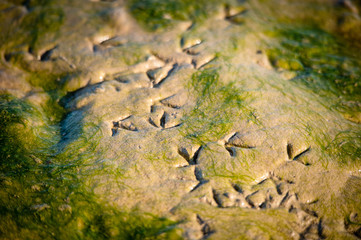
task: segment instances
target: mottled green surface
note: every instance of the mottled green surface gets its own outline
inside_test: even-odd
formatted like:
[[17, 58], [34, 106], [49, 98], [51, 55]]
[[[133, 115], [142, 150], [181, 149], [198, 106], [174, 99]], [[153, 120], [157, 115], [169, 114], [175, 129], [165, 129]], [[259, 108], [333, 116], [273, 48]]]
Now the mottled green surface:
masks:
[[[82, 174], [77, 173], [78, 168], [84, 166], [93, 158], [99, 159], [101, 153], [96, 153], [99, 139], [95, 140], [97, 133], [96, 126], [89, 126], [78, 141], [74, 142], [66, 148], [62, 148], [58, 138], [59, 132], [56, 125], [52, 126], [42, 126], [41, 118], [46, 119], [51, 116], [53, 109], [47, 115], [39, 113], [35, 108], [25, 102], [7, 95], [1, 95], [1, 127], [0, 136], [1, 148], [0, 203], [1, 225], [0, 230], [1, 238], [20, 239], [28, 238], [35, 239], [48, 239], [52, 238], [69, 239], [89, 239], [179, 239], [174, 229], [176, 222], [140, 212], [135, 211], [130, 213], [119, 210], [97, 202], [97, 198], [82, 182]], [[96, 169], [85, 173], [92, 175], [96, 174]]]
[[[353, 1], [336, 4], [332, 1], [193, 1], [131, 0], [124, 3], [116, 1], [0, 1], [0, 239], [259, 239], [321, 238], [352, 239], [361, 237], [360, 203], [361, 169], [361, 120], [360, 13], [360, 5]], [[151, 72], [164, 71], [162, 78]]]
[[234, 4], [234, 1], [224, 0], [223, 1], [207, 0], [194, 1], [186, 0], [181, 1], [173, 0], [168, 1], [164, 0], [150, 0], [142, 1], [136, 0], [132, 0], [128, 2], [130, 11], [137, 20], [144, 26], [148, 29], [153, 30], [161, 29], [167, 27], [172, 26], [177, 21], [194, 21], [198, 22], [203, 21], [208, 17], [220, 10], [220, 6], [226, 6], [232, 3]]

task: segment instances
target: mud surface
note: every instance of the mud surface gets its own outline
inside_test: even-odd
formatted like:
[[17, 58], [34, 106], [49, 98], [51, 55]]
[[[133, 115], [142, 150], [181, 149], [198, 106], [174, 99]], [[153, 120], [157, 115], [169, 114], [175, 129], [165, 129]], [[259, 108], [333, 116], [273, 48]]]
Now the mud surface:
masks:
[[0, 1], [0, 92], [1, 141], [0, 186], [0, 239], [355, 239], [361, 238], [361, 65], [360, 52], [361, 8], [356, 1], [203, 1], [99, 1], [32, 0], [28, 1]]

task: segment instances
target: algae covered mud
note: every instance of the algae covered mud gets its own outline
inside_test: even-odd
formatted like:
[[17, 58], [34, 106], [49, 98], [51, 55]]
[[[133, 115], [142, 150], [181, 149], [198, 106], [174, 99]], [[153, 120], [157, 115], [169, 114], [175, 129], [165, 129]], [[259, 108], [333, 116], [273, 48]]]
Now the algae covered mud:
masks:
[[8, 1], [0, 0], [0, 186], [0, 239], [360, 239], [361, 235], [361, 9], [359, 1], [345, 0], [276, 0], [236, 0], [210, 1], [168, 0], [90, 1], [50, 0]]

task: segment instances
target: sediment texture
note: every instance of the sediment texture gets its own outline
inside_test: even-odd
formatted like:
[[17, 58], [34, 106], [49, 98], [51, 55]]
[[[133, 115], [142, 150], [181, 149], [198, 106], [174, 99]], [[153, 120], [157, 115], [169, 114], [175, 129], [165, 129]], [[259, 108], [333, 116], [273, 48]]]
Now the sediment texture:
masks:
[[361, 237], [361, 75], [358, 43], [360, 26], [359, 6], [351, 1], [216, 1], [90, 1], [55, 1], [0, 2], [2, 24], [0, 78], [1, 100], [0, 233], [1, 239], [78, 239], [146, 239], [356, 239]]

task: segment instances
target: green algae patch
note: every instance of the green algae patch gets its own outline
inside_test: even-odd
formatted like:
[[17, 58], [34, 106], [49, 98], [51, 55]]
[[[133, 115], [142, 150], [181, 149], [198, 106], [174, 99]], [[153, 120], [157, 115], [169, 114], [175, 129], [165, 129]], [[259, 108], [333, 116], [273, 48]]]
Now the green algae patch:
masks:
[[317, 127], [311, 127], [310, 125], [306, 125], [304, 128], [308, 134], [308, 135], [320, 150], [321, 154], [320, 161], [323, 167], [327, 169], [329, 164], [331, 160], [336, 162], [340, 167], [351, 166], [353, 165], [358, 166], [361, 161], [361, 130], [359, 126], [354, 126], [353, 128], [346, 130], [338, 130], [338, 132], [335, 136], [325, 133], [322, 128]]
[[281, 24], [273, 29], [273, 31], [267, 34], [271, 39], [268, 43], [268, 47], [267, 54], [272, 65], [283, 76], [290, 76], [285, 78], [298, 86], [319, 96], [324, 105], [332, 111], [336, 111], [342, 114], [344, 118], [354, 123], [346, 129], [341, 128], [332, 134], [328, 134], [323, 132], [326, 126], [322, 129], [317, 128], [310, 131], [308, 126], [304, 127], [308, 132], [322, 153], [321, 160], [323, 166], [327, 168], [331, 160], [338, 163], [342, 167], [358, 164], [360, 161], [360, 150], [361, 142], [360, 129], [358, 125], [361, 121], [361, 107], [360, 103], [361, 99], [361, 75], [360, 60], [358, 55], [359, 49], [356, 45], [351, 44], [344, 39], [345, 36], [340, 36], [336, 33], [328, 29], [323, 29], [319, 26], [306, 21], [305, 23], [295, 25], [287, 24]]
[[[361, 28], [360, 13], [361, 7], [359, 1], [339, 1], [307, 0], [301, 2], [292, 0], [279, 2], [281, 1], [267, 0], [269, 1], [255, 1], [251, 3], [257, 13], [262, 21], [263, 26], [272, 26], [275, 37], [281, 40], [281, 46], [271, 47], [272, 51], [276, 48], [277, 50], [270, 55], [279, 57], [273, 58], [273, 65], [281, 69], [289, 69], [298, 71], [303, 69], [293, 69], [290, 63], [295, 60], [306, 65], [303, 76], [298, 80], [312, 89], [320, 88], [324, 92], [331, 91], [349, 98], [360, 97], [360, 67], [359, 53], [361, 48]], [[283, 12], [278, 10], [283, 8]], [[299, 55], [296, 57], [291, 55]], [[349, 93], [352, 97], [348, 97]]]
[[268, 55], [273, 66], [279, 70], [288, 70], [295, 71], [298, 76], [291, 80], [300, 83], [321, 95], [327, 96], [330, 92], [335, 95], [342, 95], [348, 98], [359, 98], [361, 95], [361, 88], [360, 79], [361, 71], [359, 66], [360, 62], [352, 53], [348, 52], [342, 44], [333, 36], [321, 30], [304, 28], [294, 29], [288, 29], [286, 28], [279, 31], [276, 35], [280, 41], [279, 45], [268, 50]]
[[[31, 106], [8, 95], [2, 95], [0, 98], [0, 143], [1, 149], [0, 153], [1, 165], [1, 172], [7, 175], [17, 174], [24, 171], [28, 171], [32, 165], [32, 161], [29, 157], [30, 145], [34, 139], [31, 135], [29, 137], [29, 129], [27, 129], [24, 116], [30, 115], [33, 110]], [[26, 144], [27, 140], [30, 144], [27, 144]]]
[[35, 9], [28, 15], [24, 19], [21, 25], [21, 28], [26, 30], [30, 29], [29, 34], [30, 38], [26, 40], [29, 41], [30, 47], [33, 52], [38, 46], [39, 42], [41, 42], [41, 38], [46, 37], [47, 34], [54, 33], [58, 31], [63, 22], [64, 16], [64, 12], [59, 8], [51, 7], [45, 8]]
[[[39, 198], [33, 192], [40, 190], [41, 186], [36, 184], [44, 179], [43, 165], [48, 155], [51, 154], [51, 147], [54, 143], [52, 136], [53, 127], [45, 125], [46, 118], [44, 118], [42, 111], [34, 106], [27, 102], [13, 97], [9, 95], [1, 95], [0, 100], [1, 123], [0, 128], [0, 143], [1, 141], [0, 156], [1, 161], [0, 168], [0, 195], [1, 233], [11, 238], [16, 238], [15, 234], [24, 234], [28, 236], [33, 236], [34, 240], [42, 235], [42, 231], [32, 234], [29, 233], [32, 224], [37, 223], [38, 216], [31, 217], [35, 208], [42, 209], [46, 209], [48, 205], [41, 203]], [[20, 228], [23, 226], [30, 226], [27, 228]]]
[[24, 45], [29, 45], [29, 52], [34, 52], [39, 46], [43, 38], [47, 38], [54, 35], [60, 28], [64, 20], [64, 13], [62, 9], [50, 3], [54, 1], [46, 1], [47, 3], [44, 7], [41, 3], [33, 4], [33, 1], [29, 1], [29, 14], [19, 13], [16, 15], [11, 23], [6, 22], [11, 18], [5, 14], [3, 15], [4, 19], [0, 27], [3, 33], [0, 39], [0, 48], [9, 51], [9, 49], [16, 49]]
[[361, 161], [361, 129], [359, 128], [355, 130], [343, 131], [339, 133], [338, 133], [329, 146], [330, 146], [330, 151], [334, 153], [334, 156], [336, 156], [338, 160], [341, 164], [360, 163]]
[[27, 80], [32, 86], [36, 87], [40, 87], [46, 92], [55, 92], [53, 91], [61, 92], [62, 85], [61, 83], [61, 79], [67, 76], [64, 74], [54, 74], [46, 72], [31, 72], [27, 79]]
[[[73, 194], [72, 198], [77, 198], [74, 200], [52, 203], [29, 204], [36, 199], [40, 200], [41, 194], [33, 192], [37, 190], [34, 188], [26, 196], [21, 193], [16, 196], [21, 199], [26, 197], [30, 200], [23, 199], [23, 202], [11, 201], [7, 207], [8, 209], [0, 208], [2, 216], [0, 223], [0, 231], [11, 239], [18, 238], [24, 239], [28, 238], [35, 239], [120, 239], [128, 240], [133, 239], [180, 239], [178, 230], [176, 227], [178, 223], [167, 219], [158, 217], [150, 214], [134, 211], [129, 212], [116, 210], [108, 206], [97, 203], [93, 196], [88, 194], [83, 193]], [[24, 187], [19, 185], [18, 190]], [[52, 193], [50, 188], [48, 195]], [[10, 205], [13, 208], [8, 211]], [[14, 193], [9, 191], [7, 193]]]
[[355, 123], [361, 123], [361, 76], [360, 60], [354, 49], [342, 43], [337, 37], [319, 29], [311, 28], [293, 28], [288, 26], [271, 33], [272, 40], [268, 43], [268, 49], [267, 53], [271, 63], [281, 74], [285, 79], [289, 80], [303, 88], [316, 94], [322, 97], [328, 107], [339, 112], [348, 120]]
[[177, 21], [188, 21], [199, 22], [204, 20], [224, 7], [229, 4], [235, 4], [235, 1], [231, 1], [201, 0], [199, 1], [183, 0], [130, 0], [128, 6], [130, 11], [138, 22], [146, 28], [146, 29], [154, 31], [160, 29], [170, 27]]
[[[79, 195], [77, 200], [72, 202], [68, 206], [73, 205], [70, 216], [69, 222], [64, 223], [63, 228], [58, 228], [60, 239], [67, 239], [75, 235], [78, 239], [120, 239], [124, 240], [137, 239], [181, 239], [179, 236], [179, 232], [176, 226], [178, 223], [165, 218], [158, 217], [148, 213], [138, 212], [137, 210], [131, 211], [121, 211], [105, 205], [97, 203], [95, 199], [88, 195], [87, 198]], [[64, 210], [60, 208], [60, 210], [64, 215]], [[69, 211], [68, 207], [65, 211]]]
[[[103, 150], [99, 144], [102, 135], [99, 126], [95, 124], [84, 125], [81, 132], [74, 136], [70, 130], [45, 128], [36, 125], [39, 116], [45, 119], [50, 116], [43, 116], [44, 112], [26, 102], [4, 94], [0, 99], [1, 127], [0, 138], [1, 142], [0, 189], [0, 231], [2, 235], [12, 239], [20, 238], [45, 239], [156, 239], [180, 239], [179, 232], [176, 227], [178, 223], [170, 220], [134, 210], [124, 211], [111, 207], [97, 198], [89, 186], [85, 185], [86, 180], [99, 174], [99, 166]], [[108, 170], [101, 167], [102, 174]], [[49, 110], [44, 113], [51, 115]], [[61, 134], [62, 139], [58, 139]]]
[[154, 216], [150, 214], [138, 213], [139, 212], [123, 213], [119, 213], [115, 212], [112, 219], [104, 219], [101, 217], [97, 219], [101, 223], [108, 221], [112, 225], [108, 230], [99, 228], [103, 224], [98, 224], [99, 233], [94, 235], [94, 239], [95, 239], [102, 235], [108, 236], [114, 239], [122, 239], [126, 240], [137, 239], [181, 239], [176, 230], [176, 222], [167, 219]]
[[251, 169], [251, 165], [255, 164], [255, 154], [242, 154], [242, 157], [234, 157], [236, 158], [229, 157], [228, 153], [225, 153], [223, 146], [219, 145], [214, 145], [210, 144], [205, 146], [204, 146], [202, 150], [205, 151], [203, 159], [207, 159], [207, 162], [202, 170], [202, 172], [206, 178], [219, 179], [218, 181], [223, 181], [220, 179], [226, 179], [235, 183], [239, 185], [250, 184], [254, 182], [256, 178], [256, 174]]
[[216, 1], [206, 1], [202, 0], [197, 2], [193, 1], [186, 0], [178, 1], [173, 0], [169, 1], [159, 0], [150, 0], [142, 1], [134, 0], [130, 2], [129, 7], [131, 12], [134, 16], [142, 25], [151, 30], [155, 30], [166, 27], [171, 26], [173, 20], [196, 20], [204, 18], [207, 16], [207, 12], [213, 9]]
[[29, 73], [26, 79], [31, 85], [36, 88], [41, 88], [45, 92], [46, 98], [44, 102], [40, 103], [40, 106], [42, 111], [51, 124], [56, 125], [65, 117], [66, 111], [60, 104], [59, 99], [65, 95], [64, 84], [63, 79], [67, 78], [68, 74], [54, 74], [44, 71], [39, 72], [29, 72]]
[[[282, 2], [275, 0], [268, 0], [266, 1], [252, 1], [253, 6], [258, 10], [260, 15], [265, 18], [268, 22], [272, 21], [278, 24], [287, 24], [295, 26], [311, 26], [333, 34], [339, 38], [348, 47], [360, 49], [361, 29], [360, 13], [361, 7], [359, 1], [334, 1], [312, 0], [297, 1], [293, 0], [283, 1]], [[278, 10], [283, 9], [283, 12]]]
[[122, 46], [118, 46], [110, 51], [113, 55], [115, 59], [118, 59], [123, 62], [127, 65], [129, 66], [134, 65], [146, 60], [149, 55], [148, 53], [149, 51], [145, 45], [144, 44], [134, 43], [129, 43], [127, 44]]
[[244, 113], [245, 107], [244, 102], [246, 94], [236, 87], [234, 83], [223, 84], [216, 69], [208, 69], [195, 73], [193, 76], [188, 87], [192, 95], [196, 96], [196, 103], [193, 110], [188, 113], [182, 118], [183, 124], [180, 131], [187, 138], [198, 144], [203, 145], [209, 142], [213, 142], [218, 140], [225, 136], [232, 128], [235, 119], [240, 118]]

